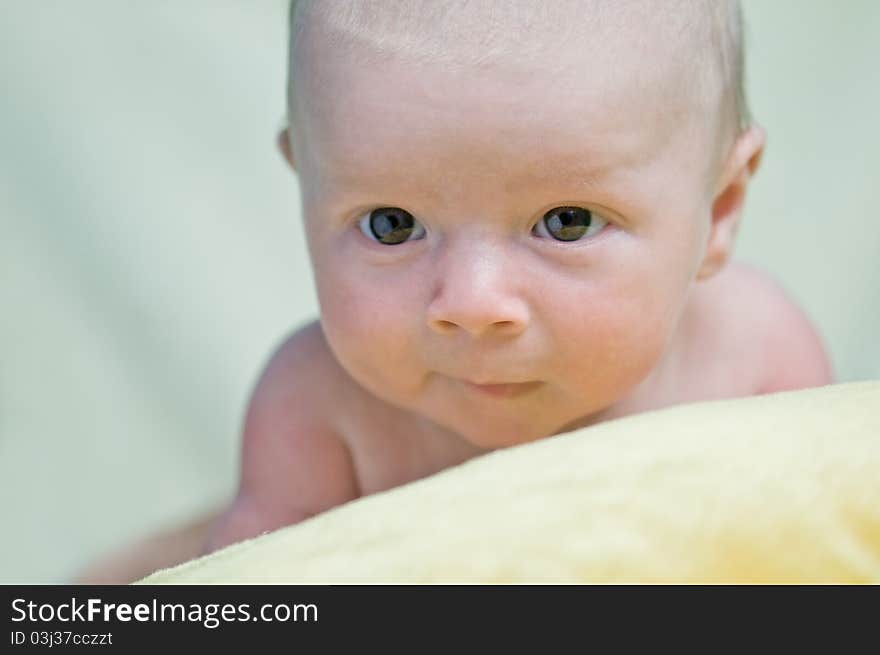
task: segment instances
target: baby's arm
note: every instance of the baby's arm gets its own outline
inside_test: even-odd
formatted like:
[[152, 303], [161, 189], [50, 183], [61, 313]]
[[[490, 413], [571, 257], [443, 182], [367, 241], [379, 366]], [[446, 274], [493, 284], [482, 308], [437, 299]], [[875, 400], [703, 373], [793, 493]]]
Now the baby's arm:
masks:
[[347, 446], [325, 419], [337, 412], [342, 376], [316, 322], [293, 334], [274, 354], [253, 394], [245, 422], [240, 489], [236, 499], [225, 511], [211, 512], [187, 524], [140, 541], [109, 557], [103, 557], [78, 574], [72, 582], [81, 584], [123, 584], [137, 580], [159, 569], [173, 566], [221, 547], [303, 519], [357, 497], [359, 493], [353, 465]]
[[127, 584], [143, 578], [157, 570], [170, 567], [199, 556], [203, 552], [205, 543], [210, 530], [216, 522], [219, 512], [212, 511], [190, 522], [151, 536], [133, 544], [129, 544], [123, 549], [110, 555], [106, 555], [93, 562], [85, 569], [78, 572], [71, 583], [76, 584]]
[[273, 356], [256, 388], [246, 415], [243, 438], [240, 487], [236, 498], [214, 525], [206, 546], [206, 552], [297, 522], [358, 497], [359, 493], [355, 470], [348, 446], [333, 427], [330, 419], [339, 409], [340, 384], [338, 368], [327, 346], [318, 323], [312, 323], [291, 336]]

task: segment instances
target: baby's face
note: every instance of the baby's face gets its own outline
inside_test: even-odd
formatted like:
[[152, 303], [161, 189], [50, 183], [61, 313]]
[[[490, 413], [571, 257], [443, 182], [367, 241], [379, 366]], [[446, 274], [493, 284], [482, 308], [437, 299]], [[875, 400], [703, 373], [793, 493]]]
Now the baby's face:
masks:
[[710, 131], [678, 109], [662, 81], [637, 73], [639, 61], [614, 60], [615, 75], [591, 79], [575, 66], [495, 68], [447, 73], [442, 67], [411, 63], [397, 57], [381, 67], [363, 67], [328, 53], [301, 82], [307, 96], [293, 140], [303, 199], [305, 223], [326, 336], [340, 362], [358, 382], [381, 399], [427, 417], [483, 447], [499, 447], [541, 438], [577, 424], [626, 396], [657, 367], [665, 355], [703, 255], [710, 222], [712, 179]]

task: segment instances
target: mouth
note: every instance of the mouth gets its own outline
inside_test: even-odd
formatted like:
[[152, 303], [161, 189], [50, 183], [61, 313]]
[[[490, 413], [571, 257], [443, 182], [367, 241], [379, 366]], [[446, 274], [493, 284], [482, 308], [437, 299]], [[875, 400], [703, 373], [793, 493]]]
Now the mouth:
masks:
[[480, 384], [464, 380], [463, 383], [469, 389], [479, 394], [493, 398], [509, 398], [518, 397], [530, 393], [539, 387], [542, 383], [539, 381], [535, 381], [519, 383], [496, 383]]

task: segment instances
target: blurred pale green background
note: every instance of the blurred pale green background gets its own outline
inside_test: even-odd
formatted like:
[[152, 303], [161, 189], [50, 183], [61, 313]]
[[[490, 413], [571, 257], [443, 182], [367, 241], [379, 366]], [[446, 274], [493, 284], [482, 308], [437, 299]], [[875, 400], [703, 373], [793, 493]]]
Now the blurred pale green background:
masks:
[[[317, 307], [298, 215], [298, 188], [273, 146], [284, 111], [286, 0], [207, 0], [132, 2], [113, 0], [0, 0], [0, 521], [0, 582], [64, 582], [96, 555], [209, 508], [233, 492], [236, 480], [238, 432], [247, 396], [269, 351], [292, 327], [315, 315]], [[749, 91], [756, 118], [769, 129], [769, 148], [749, 200], [738, 256], [772, 271], [809, 312], [827, 339], [840, 381], [880, 378], [880, 186], [880, 82], [880, 3], [870, 0], [747, 0]]]

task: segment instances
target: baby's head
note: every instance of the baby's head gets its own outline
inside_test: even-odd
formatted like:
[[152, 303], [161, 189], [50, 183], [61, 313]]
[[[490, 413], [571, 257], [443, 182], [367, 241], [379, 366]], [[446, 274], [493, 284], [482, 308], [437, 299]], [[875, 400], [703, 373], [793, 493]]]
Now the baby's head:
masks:
[[741, 90], [742, 60], [738, 5], [731, 0], [503, 0], [363, 0], [351, 3], [299, 0], [291, 15], [290, 131], [282, 134], [281, 146], [299, 176], [306, 233], [320, 300], [322, 325], [333, 352], [352, 377], [377, 396], [454, 430], [481, 447], [497, 447], [544, 437], [582, 422], [621, 400], [661, 366], [694, 283], [719, 271], [731, 252], [745, 190], [763, 149], [763, 131], [749, 124]]

